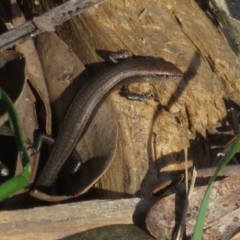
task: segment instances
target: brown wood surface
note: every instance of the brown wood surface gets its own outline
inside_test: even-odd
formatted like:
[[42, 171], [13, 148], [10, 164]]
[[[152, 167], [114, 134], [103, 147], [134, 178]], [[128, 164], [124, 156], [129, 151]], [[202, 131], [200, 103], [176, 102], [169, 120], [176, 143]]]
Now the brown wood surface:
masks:
[[[96, 73], [107, 66], [98, 63], [104, 61], [99, 55], [109, 51], [117, 51], [121, 49], [128, 49], [136, 55], [161, 57], [176, 64], [185, 74], [185, 80], [151, 85], [147, 84], [135, 84], [131, 89], [136, 92], [144, 92], [151, 91], [156, 94], [159, 103], [151, 100], [146, 103], [127, 101], [116, 92], [111, 95], [108, 101], [112, 106], [118, 122], [119, 137], [116, 156], [110, 169], [95, 186], [110, 191], [100, 197], [139, 196], [147, 197], [157, 182], [159, 171], [171, 171], [183, 168], [183, 149], [189, 147], [189, 166], [193, 162], [198, 168], [210, 165], [213, 160], [209, 143], [204, 140], [207, 129], [214, 129], [227, 115], [226, 107], [223, 100], [230, 98], [236, 102], [239, 92], [239, 70], [237, 59], [219, 31], [194, 1], [183, 1], [179, 2], [171, 1], [138, 1], [128, 0], [122, 1], [110, 0], [92, 8], [62, 25], [57, 27], [57, 32], [62, 38], [74, 51], [92, 74]], [[32, 11], [41, 13], [57, 6], [53, 1], [43, 0], [39, 6], [33, 6], [32, 1], [28, 1], [28, 6], [32, 7]], [[195, 140], [190, 145], [190, 139]]]
[[141, 200], [138, 198], [132, 198], [134, 199], [104, 200], [89, 201], [69, 204], [61, 204], [50, 207], [42, 207], [25, 210], [11, 211], [2, 211], [0, 215], [0, 226], [1, 232], [0, 239], [4, 240], [9, 239], [13, 240], [14, 239], [61, 239], [73, 234], [98, 227], [121, 224], [133, 224], [133, 213], [138, 220], [138, 223], [144, 223], [144, 217], [154, 201], [149, 199]]
[[[183, 149], [189, 146], [189, 166], [193, 162], [198, 168], [210, 165], [214, 161], [208, 141], [204, 141], [207, 129], [214, 129], [227, 115], [226, 107], [223, 100], [230, 98], [235, 101], [239, 94], [240, 86], [238, 82], [239, 77], [238, 62], [222, 35], [194, 1], [183, 1], [177, 3], [173, 1], [121, 1], [111, 0], [92, 8], [58, 28], [57, 32], [74, 51], [87, 67], [90, 72], [95, 73], [101, 70], [104, 66], [93, 64], [103, 61], [98, 55], [97, 51], [117, 51], [124, 48], [128, 49], [136, 55], [161, 57], [176, 64], [185, 74], [184, 81], [149, 85], [150, 84], [135, 84], [132, 90], [136, 92], [144, 92], [151, 91], [156, 94], [160, 104], [151, 100], [146, 103], [125, 101], [117, 92], [112, 94], [109, 101], [112, 105], [118, 120], [119, 138], [116, 156], [110, 169], [97, 184], [98, 188], [108, 189], [110, 193], [102, 197], [117, 197], [120, 193], [147, 197], [158, 180], [158, 171], [171, 171], [184, 168], [182, 162], [184, 158]], [[190, 146], [190, 139], [195, 140]]]

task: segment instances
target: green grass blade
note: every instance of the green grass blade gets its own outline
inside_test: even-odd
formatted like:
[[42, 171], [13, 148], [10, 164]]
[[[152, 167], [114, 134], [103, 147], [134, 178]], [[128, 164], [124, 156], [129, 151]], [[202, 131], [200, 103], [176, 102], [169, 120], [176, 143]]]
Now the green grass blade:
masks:
[[0, 201], [2, 201], [14, 193], [23, 188], [27, 185], [30, 177], [30, 173], [31, 163], [25, 147], [24, 140], [19, 119], [13, 104], [12, 103], [12, 102], [6, 93], [0, 88], [0, 99], [4, 101], [6, 106], [9, 118], [10, 127], [14, 135], [17, 145], [21, 160], [22, 161], [23, 169], [21, 173], [13, 178], [0, 185]]
[[206, 191], [202, 202], [200, 207], [196, 223], [194, 230], [193, 238], [191, 239], [196, 240], [201, 240], [202, 238], [203, 230], [204, 226], [204, 222], [206, 215], [208, 204], [212, 186], [216, 178], [219, 173], [227, 164], [239, 150], [240, 148], [240, 136], [237, 136], [235, 140], [233, 142], [220, 164], [218, 166], [215, 173], [214, 174], [211, 178], [210, 180]]

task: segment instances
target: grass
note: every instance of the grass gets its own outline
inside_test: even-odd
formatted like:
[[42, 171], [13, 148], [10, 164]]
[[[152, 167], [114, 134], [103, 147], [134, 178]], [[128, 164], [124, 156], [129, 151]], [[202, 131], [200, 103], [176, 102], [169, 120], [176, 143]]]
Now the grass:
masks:
[[21, 173], [13, 178], [7, 181], [0, 185], [0, 202], [4, 200], [16, 192], [25, 187], [28, 183], [30, 176], [31, 163], [25, 147], [24, 140], [23, 136], [19, 119], [17, 113], [13, 104], [11, 100], [5, 92], [0, 88], [0, 99], [4, 101], [7, 109], [9, 120], [10, 127], [13, 133], [18, 149], [19, 154], [22, 162], [23, 168]]
[[213, 184], [217, 176], [220, 172], [240, 149], [240, 135], [238, 135], [234, 140], [229, 148], [226, 153], [224, 157], [220, 163], [217, 167], [216, 171], [210, 180], [206, 191], [202, 202], [200, 207], [196, 223], [194, 230], [193, 238], [191, 239], [196, 240], [201, 240], [202, 238], [203, 231], [204, 225], [204, 221], [206, 216], [209, 199], [212, 187]]

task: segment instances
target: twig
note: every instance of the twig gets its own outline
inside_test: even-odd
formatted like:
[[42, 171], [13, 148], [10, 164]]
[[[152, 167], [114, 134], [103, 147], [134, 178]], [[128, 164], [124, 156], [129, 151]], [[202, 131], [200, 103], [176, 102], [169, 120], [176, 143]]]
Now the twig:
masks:
[[[71, 18], [83, 12], [90, 7], [106, 0], [71, 0], [53, 9], [39, 17], [37, 18], [44, 19], [48, 19], [48, 21], [51, 21], [51, 25], [54, 26], [59, 25]], [[37, 26], [35, 25], [34, 20], [26, 23], [5, 33], [1, 35], [0, 36], [0, 49], [1, 51], [11, 47], [15, 44], [23, 41], [40, 33], [41, 32]]]

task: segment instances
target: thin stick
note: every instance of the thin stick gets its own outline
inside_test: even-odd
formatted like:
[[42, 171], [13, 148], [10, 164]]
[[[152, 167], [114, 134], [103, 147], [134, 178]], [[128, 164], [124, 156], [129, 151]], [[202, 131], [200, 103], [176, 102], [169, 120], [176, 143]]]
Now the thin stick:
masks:
[[[106, 0], [71, 0], [55, 8], [44, 14], [40, 17], [38, 18], [45, 18], [52, 19], [51, 24], [54, 26], [59, 25], [71, 18], [83, 12], [90, 7], [103, 2]], [[23, 41], [31, 37], [35, 36], [41, 32], [32, 21], [28, 22], [1, 35], [0, 36], [0, 49], [1, 51], [11, 47], [15, 44]]]

